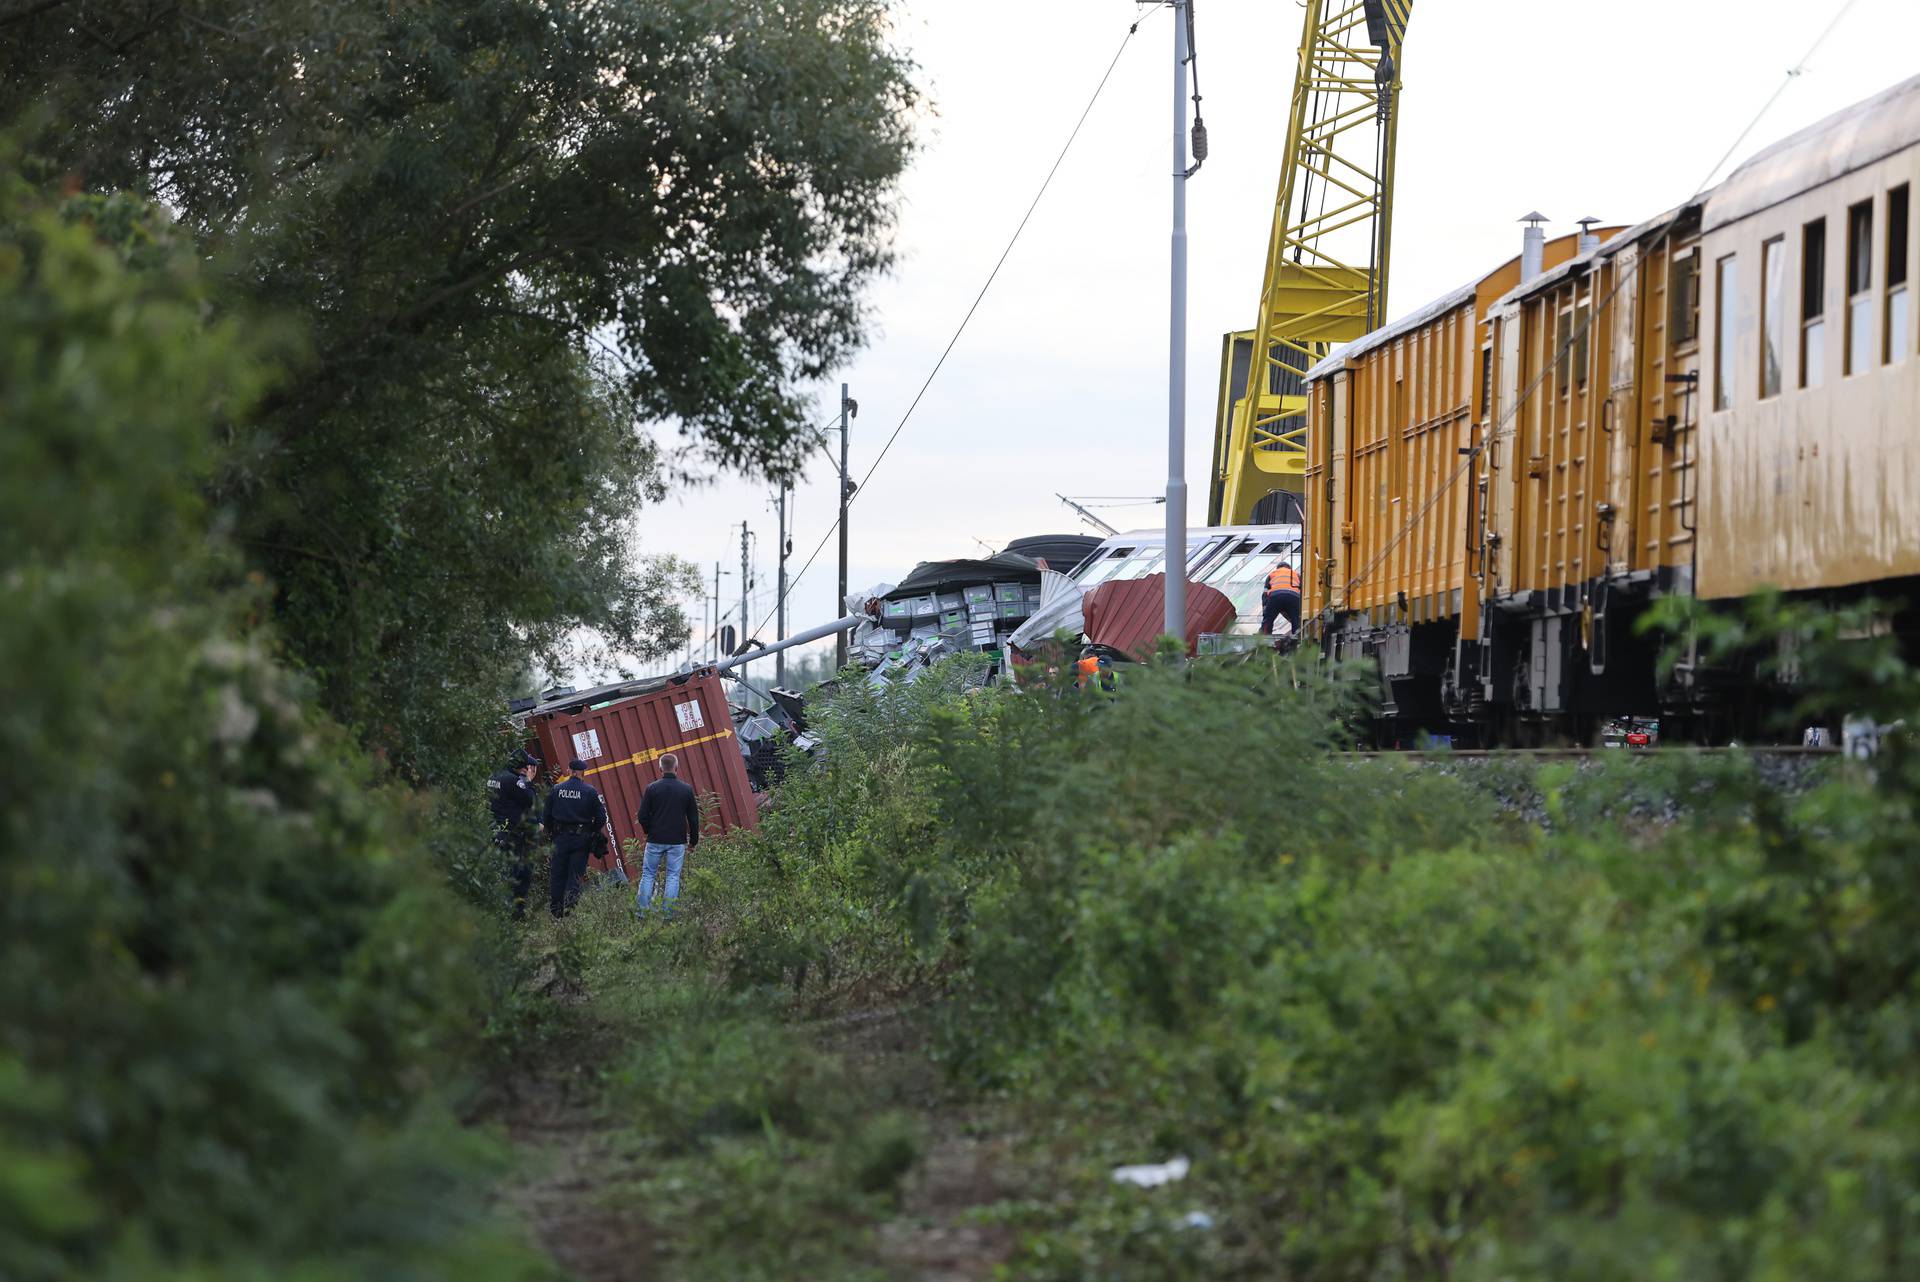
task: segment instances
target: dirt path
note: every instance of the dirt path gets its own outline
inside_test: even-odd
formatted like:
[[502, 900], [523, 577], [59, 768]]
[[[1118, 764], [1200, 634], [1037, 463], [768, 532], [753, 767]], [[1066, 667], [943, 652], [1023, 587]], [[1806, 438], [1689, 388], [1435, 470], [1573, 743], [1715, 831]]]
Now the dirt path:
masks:
[[[1017, 1183], [1013, 1139], [997, 1114], [954, 1097], [932, 1061], [919, 1020], [896, 1009], [855, 1012], [798, 1029], [842, 1059], [876, 1109], [902, 1110], [914, 1118], [924, 1139], [919, 1157], [901, 1185], [898, 1212], [875, 1231], [869, 1263], [891, 1278], [936, 1282], [983, 1282], [1012, 1252], [1012, 1234], [1001, 1225], [973, 1223], [974, 1213], [1011, 1195]], [[505, 1128], [515, 1148], [518, 1176], [503, 1197], [531, 1228], [542, 1249], [576, 1282], [646, 1282], [657, 1275], [647, 1227], [637, 1207], [617, 1213], [607, 1210], [607, 1191], [632, 1182], [635, 1171], [605, 1119], [604, 1090], [598, 1067], [616, 1048], [605, 1033], [584, 1023], [549, 1043], [577, 1048], [571, 1058], [548, 1053], [503, 1083], [488, 1114]]]
[[[610, 1036], [581, 1017], [578, 1029], [554, 1040], [541, 1057], [522, 1066], [501, 1085], [491, 1114], [504, 1126], [514, 1147], [517, 1177], [506, 1190], [507, 1201], [532, 1229], [538, 1243], [577, 1282], [643, 1282], [652, 1275], [644, 1225], [635, 1215], [612, 1215], [604, 1207], [604, 1190], [625, 1171], [604, 1116], [599, 1065], [615, 1045]], [[574, 1046], [579, 1052], [572, 1056], [554, 1053], [557, 1046]]]
[[976, 1282], [989, 1277], [1013, 1250], [1012, 1234], [1002, 1226], [976, 1223], [973, 1214], [1010, 1196], [1017, 1182], [1012, 1134], [1002, 1117], [951, 1092], [931, 1057], [925, 1032], [914, 1015], [893, 1009], [856, 1012], [815, 1026], [820, 1045], [839, 1054], [877, 1107], [902, 1109], [917, 1118], [925, 1138], [921, 1156], [902, 1184], [898, 1214], [880, 1226], [875, 1238], [878, 1255], [889, 1276], [926, 1282]]

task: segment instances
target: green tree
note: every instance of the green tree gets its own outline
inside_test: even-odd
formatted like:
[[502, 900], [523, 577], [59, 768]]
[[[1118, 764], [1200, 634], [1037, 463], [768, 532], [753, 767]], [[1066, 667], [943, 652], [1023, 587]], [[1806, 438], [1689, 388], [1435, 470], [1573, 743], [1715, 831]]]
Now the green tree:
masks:
[[0, 1277], [161, 1279], [521, 1277], [528, 1262], [476, 1221], [486, 1202], [472, 1178], [475, 1143], [449, 1125], [433, 1084], [451, 1077], [482, 1006], [480, 928], [421, 856], [423, 819], [379, 784], [366, 758], [274, 661], [270, 635], [255, 624], [262, 592], [241, 580], [203, 494], [221, 455], [210, 425], [236, 419], [270, 384], [283, 342], [262, 327], [208, 319], [191, 241], [141, 203], [123, 196], [48, 203], [19, 179], [15, 155], [0, 150], [0, 508], [6, 609], [0, 611], [0, 749], [16, 776], [0, 825]]
[[860, 339], [862, 288], [889, 263], [890, 196], [911, 144], [909, 66], [889, 47], [882, 0], [611, 0], [568, 6], [529, 0], [296, 0], [267, 6], [227, 0], [157, 7], [140, 0], [10, 0], [0, 8], [0, 121], [40, 109], [29, 152], [92, 191], [133, 190], [165, 202], [219, 270], [212, 300], [226, 315], [297, 317], [308, 335], [308, 354], [245, 421], [229, 418], [213, 492], [231, 511], [236, 541], [275, 584], [282, 633], [335, 710], [416, 777], [441, 780], [472, 769], [476, 735], [529, 651], [553, 668], [584, 632], [642, 658], [671, 652], [684, 638], [679, 565], [633, 554], [634, 512], [659, 491], [665, 462], [634, 420], [677, 421], [694, 458], [780, 470], [808, 411], [795, 383], [826, 374]]

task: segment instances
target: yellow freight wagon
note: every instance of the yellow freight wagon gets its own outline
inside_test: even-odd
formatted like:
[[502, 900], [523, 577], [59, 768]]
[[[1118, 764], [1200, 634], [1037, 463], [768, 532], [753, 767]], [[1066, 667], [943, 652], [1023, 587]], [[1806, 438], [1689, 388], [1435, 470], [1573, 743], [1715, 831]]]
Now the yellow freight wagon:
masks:
[[1593, 740], [1609, 717], [1659, 718], [1667, 731], [1750, 737], [1763, 728], [1752, 657], [1715, 668], [1695, 650], [1664, 676], [1655, 661], [1660, 644], [1635, 626], [1661, 595], [1728, 601], [1771, 585], [1825, 603], [1872, 594], [1906, 603], [1895, 630], [1914, 629], [1920, 590], [1920, 252], [1920, 76], [1761, 151], [1716, 188], [1638, 227], [1548, 241], [1530, 226], [1521, 258], [1335, 354], [1309, 370], [1305, 580], [1310, 629], [1332, 655], [1375, 662], [1384, 693], [1379, 738], [1404, 742], [1422, 729], [1492, 741]]
[[1692, 377], [1698, 302], [1693, 287], [1698, 208], [1675, 211], [1634, 229], [1598, 233], [1578, 256], [1515, 287], [1490, 308], [1487, 339], [1495, 358], [1493, 409], [1479, 460], [1484, 553], [1476, 566], [1483, 617], [1472, 631], [1472, 675], [1459, 682], [1482, 713], [1509, 733], [1514, 719], [1569, 721], [1603, 685], [1650, 684], [1651, 668], [1623, 656], [1633, 638], [1614, 636], [1631, 618], [1608, 612], [1617, 591], [1683, 589], [1691, 554]]
[[1441, 676], [1464, 629], [1470, 637], [1478, 619], [1476, 567], [1477, 488], [1469, 472], [1488, 412], [1491, 354], [1483, 340], [1483, 322], [1492, 303], [1520, 280], [1522, 271], [1560, 264], [1578, 252], [1579, 235], [1550, 239], [1529, 227], [1526, 253], [1331, 356], [1309, 371], [1303, 617], [1312, 618], [1332, 653], [1345, 658], [1380, 657], [1389, 718], [1419, 721], [1441, 713]]

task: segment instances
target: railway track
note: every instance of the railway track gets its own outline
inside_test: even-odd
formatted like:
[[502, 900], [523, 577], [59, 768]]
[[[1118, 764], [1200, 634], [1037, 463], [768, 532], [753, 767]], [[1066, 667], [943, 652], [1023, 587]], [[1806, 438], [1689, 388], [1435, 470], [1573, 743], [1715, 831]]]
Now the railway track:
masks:
[[1841, 757], [1844, 751], [1838, 746], [1813, 747], [1794, 745], [1677, 745], [1644, 748], [1590, 747], [1435, 749], [1349, 750], [1338, 755], [1355, 758], [1412, 758], [1434, 760], [1508, 758], [1521, 760], [1580, 759], [1618, 755], [1623, 757], [1642, 758], [1731, 755], [1736, 754], [1773, 757], [1802, 758]]

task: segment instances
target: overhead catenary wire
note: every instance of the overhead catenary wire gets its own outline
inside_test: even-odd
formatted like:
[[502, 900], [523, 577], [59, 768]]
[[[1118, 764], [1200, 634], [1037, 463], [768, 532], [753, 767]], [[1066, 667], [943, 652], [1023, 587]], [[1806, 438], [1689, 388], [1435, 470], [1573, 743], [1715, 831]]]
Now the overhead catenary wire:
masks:
[[[927, 375], [874, 460], [846, 500], [849, 507], [857, 501], [920, 404], [968, 326], [1001, 271], [1082, 130], [1130, 42], [1144, 20], [1167, 5], [1164, 0], [1133, 20], [1030, 202], [995, 263]], [[788, 598], [840, 526], [836, 516], [802, 566], [789, 580], [787, 591], [779, 600]]]
[[1687, 210], [1698, 203], [1710, 190], [1714, 177], [1795, 80], [1804, 73], [1810, 60], [1859, 0], [1845, 0], [1797, 63], [1788, 68], [1779, 86], [1744, 125], [1730, 147], [1710, 167], [1689, 198], [1678, 207], [1673, 216], [1650, 238], [1646, 251], [1636, 256], [1624, 271], [1618, 272], [1612, 288], [1589, 309], [1585, 319], [1571, 327], [1564, 342], [1557, 344], [1553, 360], [1543, 362], [1540, 371], [1503, 414], [1487, 438], [1470, 448], [1461, 460], [1357, 574], [1347, 579], [1342, 592], [1343, 599], [1382, 563], [1418, 525], [1446, 493], [1468, 473], [1493, 441], [1509, 438], [1519, 412], [1578, 343], [1584, 339], [1619, 294], [1636, 276], [1640, 263], [1663, 246]]

